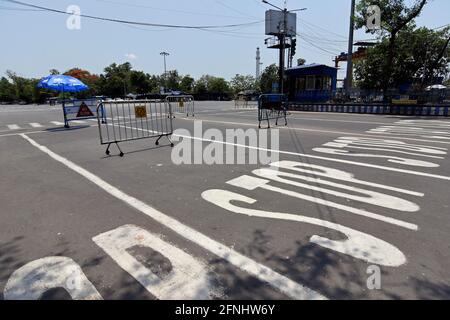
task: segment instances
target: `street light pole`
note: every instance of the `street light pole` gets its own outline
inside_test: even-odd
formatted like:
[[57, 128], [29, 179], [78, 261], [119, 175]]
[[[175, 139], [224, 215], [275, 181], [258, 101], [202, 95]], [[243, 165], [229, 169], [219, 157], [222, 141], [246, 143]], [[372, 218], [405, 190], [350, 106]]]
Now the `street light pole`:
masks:
[[166, 61], [166, 57], [170, 55], [169, 53], [163, 51], [159, 54], [162, 55], [164, 59], [164, 92], [166, 91], [167, 81], [167, 74]]

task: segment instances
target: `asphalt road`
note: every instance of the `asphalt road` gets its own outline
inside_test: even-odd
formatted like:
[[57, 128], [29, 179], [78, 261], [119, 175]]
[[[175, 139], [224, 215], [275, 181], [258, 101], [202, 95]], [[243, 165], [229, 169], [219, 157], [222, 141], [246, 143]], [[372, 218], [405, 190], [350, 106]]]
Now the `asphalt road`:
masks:
[[[235, 147], [239, 142], [211, 141], [205, 136], [194, 140], [180, 137], [194, 131], [194, 119], [178, 116], [174, 120], [176, 147], [172, 150], [165, 140], [157, 147], [152, 139], [129, 142], [120, 145], [126, 154], [122, 159], [112, 145], [112, 156], [105, 156], [105, 147], [99, 144], [97, 122], [88, 120], [78, 123], [69, 130], [61, 130], [62, 112], [58, 107], [36, 106], [0, 106], [0, 298], [11, 299], [207, 299], [450, 299], [450, 203], [448, 190], [450, 178], [450, 119], [325, 113], [290, 113], [288, 127], [279, 127], [279, 146], [237, 147], [248, 155], [254, 151], [277, 151], [270, 155], [280, 158], [272, 166], [260, 164], [173, 164], [173, 153], [184, 142], [203, 149], [213, 146], [227, 154], [227, 147]], [[251, 129], [266, 135], [275, 130], [258, 130], [256, 110], [235, 110], [232, 102], [198, 102], [195, 121], [202, 120], [203, 131], [216, 128], [225, 137], [228, 129]]]

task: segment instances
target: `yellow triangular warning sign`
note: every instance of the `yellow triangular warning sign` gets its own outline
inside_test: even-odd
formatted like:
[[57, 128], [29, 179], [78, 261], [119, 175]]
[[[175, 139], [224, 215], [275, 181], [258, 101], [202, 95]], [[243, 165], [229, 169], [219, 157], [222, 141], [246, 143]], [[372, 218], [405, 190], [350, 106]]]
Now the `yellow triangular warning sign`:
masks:
[[81, 103], [78, 113], [77, 114], [78, 119], [80, 117], [91, 117], [95, 116], [93, 114], [87, 105], [83, 102], [82, 101], [82, 105]]

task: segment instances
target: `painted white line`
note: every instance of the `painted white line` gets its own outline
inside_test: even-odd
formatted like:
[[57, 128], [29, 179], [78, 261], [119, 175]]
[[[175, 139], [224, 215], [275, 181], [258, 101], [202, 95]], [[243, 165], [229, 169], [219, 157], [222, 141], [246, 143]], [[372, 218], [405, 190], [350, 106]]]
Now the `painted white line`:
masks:
[[65, 125], [63, 124], [65, 123], [56, 121], [51, 121], [50, 123], [58, 126]]
[[295, 282], [267, 267], [245, 256], [197, 231], [183, 224], [177, 220], [157, 210], [145, 203], [123, 192], [92, 173], [81, 167], [69, 160], [55, 153], [46, 147], [39, 144], [24, 134], [20, 135], [32, 145], [73, 171], [79, 174], [111, 195], [120, 200], [177, 233], [181, 236], [227, 261], [237, 267], [251, 274], [262, 281], [267, 283], [293, 299], [326, 299], [324, 296], [307, 287]]
[[70, 122], [73, 122], [71, 123], [80, 124], [87, 124], [86, 121], [78, 120], [74, 120]]
[[[187, 139], [219, 144], [228, 145], [249, 149], [275, 153], [295, 156], [328, 161], [339, 163], [349, 164], [357, 166], [365, 167], [389, 171], [408, 174], [450, 181], [450, 176], [446, 176], [433, 174], [422, 172], [383, 166], [347, 160], [312, 155], [293, 152], [277, 150], [273, 149], [265, 148], [226, 142], [217, 140], [207, 139], [183, 135], [173, 134], [173, 136]], [[155, 133], [155, 131], [138, 128], [137, 130], [146, 132]], [[135, 128], [120, 125], [117, 126], [129, 129], [137, 129]]]
[[7, 125], [8, 129], [11, 130], [20, 130], [21, 128], [21, 127], [15, 124], [10, 124], [12, 125]]
[[43, 127], [41, 124], [37, 123], [29, 123], [30, 126], [34, 128], [39, 128]]

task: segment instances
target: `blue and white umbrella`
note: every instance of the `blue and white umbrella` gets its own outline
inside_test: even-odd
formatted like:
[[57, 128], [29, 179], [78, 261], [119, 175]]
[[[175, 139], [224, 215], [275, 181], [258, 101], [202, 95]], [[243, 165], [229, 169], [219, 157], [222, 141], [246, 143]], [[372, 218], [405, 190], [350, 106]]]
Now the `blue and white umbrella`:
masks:
[[89, 87], [79, 80], [73, 77], [64, 75], [51, 75], [44, 78], [38, 83], [38, 87], [40, 88], [62, 92], [79, 92], [84, 91], [89, 89]]

